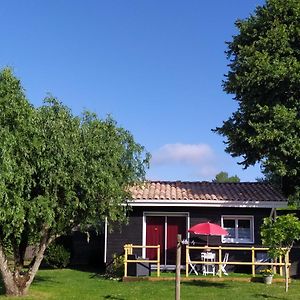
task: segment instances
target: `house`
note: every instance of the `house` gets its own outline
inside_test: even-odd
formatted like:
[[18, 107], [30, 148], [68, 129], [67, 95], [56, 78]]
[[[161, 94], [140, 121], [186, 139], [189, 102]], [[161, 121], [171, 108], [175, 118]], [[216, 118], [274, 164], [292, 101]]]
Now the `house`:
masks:
[[[167, 268], [175, 265], [177, 234], [181, 234], [183, 238], [195, 239], [199, 245], [206, 245], [205, 237], [189, 235], [188, 229], [195, 224], [208, 221], [219, 224], [229, 232], [229, 236], [209, 236], [209, 245], [238, 246], [254, 246], [261, 245], [260, 234], [260, 227], [264, 218], [273, 214], [276, 209], [287, 206], [287, 200], [275, 188], [268, 184], [255, 182], [235, 183], [193, 182], [186, 182], [176, 181], [172, 182], [162, 181], [149, 181], [131, 188], [132, 198], [128, 203], [131, 207], [128, 224], [122, 226], [120, 230], [116, 228], [112, 233], [106, 230], [105, 239], [104, 259], [106, 263], [110, 262], [113, 255], [122, 253], [124, 244], [147, 245], [161, 245], [161, 264]], [[156, 253], [151, 249], [143, 249], [139, 255], [152, 259], [156, 259]]]

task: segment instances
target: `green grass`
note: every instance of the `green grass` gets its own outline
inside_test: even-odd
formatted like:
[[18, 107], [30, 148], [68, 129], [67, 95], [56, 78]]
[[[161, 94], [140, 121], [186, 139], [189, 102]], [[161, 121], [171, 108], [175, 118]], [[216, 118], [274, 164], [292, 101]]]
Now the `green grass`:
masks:
[[[174, 281], [169, 281], [151, 282], [147, 281], [133, 282], [121, 282], [105, 279], [93, 273], [66, 269], [64, 270], [40, 270], [31, 288], [28, 296], [23, 298], [17, 299], [36, 300], [40, 299], [47, 300], [55, 299], [60, 300], [76, 299], [83, 300], [103, 299], [126, 300], [147, 300], [174, 299]], [[300, 281], [295, 280], [291, 283], [289, 292], [285, 294], [284, 287], [284, 283], [276, 283], [269, 286], [262, 283], [236, 282], [231, 281], [221, 282], [197, 281], [181, 282], [181, 300], [194, 299], [224, 300], [241, 299], [245, 300], [256, 299], [268, 299], [272, 300], [291, 299], [299, 299], [300, 291]], [[3, 289], [1, 289], [0, 299], [7, 299], [3, 294]]]

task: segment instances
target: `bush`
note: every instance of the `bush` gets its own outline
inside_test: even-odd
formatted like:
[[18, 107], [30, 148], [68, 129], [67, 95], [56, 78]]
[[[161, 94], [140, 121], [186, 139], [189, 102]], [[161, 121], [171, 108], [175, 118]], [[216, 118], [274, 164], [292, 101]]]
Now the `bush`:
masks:
[[44, 259], [46, 263], [50, 266], [54, 268], [64, 268], [69, 264], [70, 260], [70, 252], [62, 245], [56, 244], [52, 244], [47, 248]]
[[117, 256], [119, 255], [114, 254], [113, 257], [113, 262], [108, 266], [107, 267], [106, 273], [106, 277], [111, 278], [120, 278], [124, 276], [124, 256], [122, 255]]

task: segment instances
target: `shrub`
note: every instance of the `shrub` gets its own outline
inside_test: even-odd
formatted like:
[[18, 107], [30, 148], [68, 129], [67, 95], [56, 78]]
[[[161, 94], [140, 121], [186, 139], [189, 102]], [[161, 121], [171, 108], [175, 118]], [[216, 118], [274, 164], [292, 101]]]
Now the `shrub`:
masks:
[[114, 254], [112, 263], [108, 266], [107, 267], [106, 273], [106, 277], [111, 278], [120, 278], [124, 276], [124, 257], [125, 256], [121, 255]]
[[52, 244], [47, 248], [44, 259], [47, 264], [54, 268], [64, 268], [69, 264], [70, 260], [70, 252], [62, 245], [56, 244]]

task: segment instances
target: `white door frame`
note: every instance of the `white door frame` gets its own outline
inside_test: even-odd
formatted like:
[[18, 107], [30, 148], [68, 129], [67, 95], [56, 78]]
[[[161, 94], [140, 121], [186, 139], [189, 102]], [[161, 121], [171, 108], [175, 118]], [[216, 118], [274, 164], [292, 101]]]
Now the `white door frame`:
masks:
[[[151, 216], [160, 216], [165, 217], [165, 247], [164, 251], [165, 253], [165, 258], [164, 262], [161, 262], [161, 265], [163, 265], [167, 267], [166, 263], [167, 257], [167, 247], [166, 249], [167, 243], [167, 216], [172, 217], [176, 216], [181, 217], [186, 217], [186, 229], [188, 230], [190, 227], [190, 213], [188, 212], [162, 212], [144, 211], [143, 214], [143, 222], [142, 241], [142, 245], [146, 247], [146, 217]], [[142, 253], [143, 258], [147, 257], [146, 256], [146, 250], [147, 249], [143, 248]], [[187, 231], [187, 238], [189, 238], [189, 234]]]

